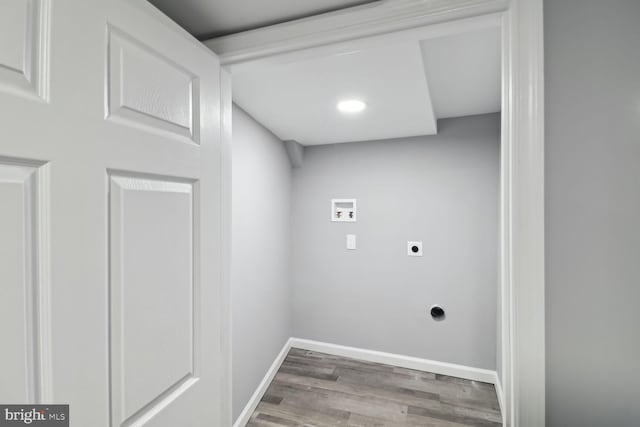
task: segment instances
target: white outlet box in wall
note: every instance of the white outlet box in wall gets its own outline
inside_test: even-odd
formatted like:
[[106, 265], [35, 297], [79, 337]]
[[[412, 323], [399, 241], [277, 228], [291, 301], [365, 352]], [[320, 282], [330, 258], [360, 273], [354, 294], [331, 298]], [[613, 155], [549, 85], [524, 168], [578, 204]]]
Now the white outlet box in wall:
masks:
[[356, 250], [357, 246], [356, 245], [356, 235], [352, 234], [347, 234], [346, 237], [346, 248], [350, 250]]
[[356, 208], [356, 199], [331, 199], [331, 220], [334, 222], [356, 222], [357, 209]]
[[423, 255], [423, 242], [419, 241], [408, 241], [407, 244], [407, 255], [409, 256], [418, 257], [422, 257]]

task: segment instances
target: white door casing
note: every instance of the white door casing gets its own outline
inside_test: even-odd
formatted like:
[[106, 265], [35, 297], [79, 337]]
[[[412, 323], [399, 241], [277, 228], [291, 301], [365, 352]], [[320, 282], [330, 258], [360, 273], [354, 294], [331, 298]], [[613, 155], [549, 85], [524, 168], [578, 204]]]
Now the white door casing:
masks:
[[3, 342], [0, 358], [0, 403], [70, 403], [71, 426], [230, 426], [228, 391], [228, 212], [228, 140], [221, 116], [220, 65], [216, 56], [144, 0], [5, 0], [0, 6], [0, 324]]
[[501, 357], [500, 380], [504, 394], [503, 418], [505, 426], [543, 426], [545, 422], [545, 349], [544, 288], [544, 75], [543, 0], [404, 0], [400, 1], [382, 1], [205, 41], [205, 45], [220, 55], [222, 65], [233, 73], [324, 56], [337, 55], [377, 45], [386, 40], [400, 40], [416, 32], [427, 39], [479, 27], [497, 19], [502, 29], [502, 90], [500, 272]]

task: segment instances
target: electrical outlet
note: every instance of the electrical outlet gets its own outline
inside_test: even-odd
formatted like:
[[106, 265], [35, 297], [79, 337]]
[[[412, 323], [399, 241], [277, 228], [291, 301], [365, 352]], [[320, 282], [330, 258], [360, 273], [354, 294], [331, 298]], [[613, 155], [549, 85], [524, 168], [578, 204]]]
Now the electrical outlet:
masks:
[[417, 257], [422, 257], [423, 255], [423, 242], [419, 241], [408, 241], [407, 244], [407, 254], [408, 256]]

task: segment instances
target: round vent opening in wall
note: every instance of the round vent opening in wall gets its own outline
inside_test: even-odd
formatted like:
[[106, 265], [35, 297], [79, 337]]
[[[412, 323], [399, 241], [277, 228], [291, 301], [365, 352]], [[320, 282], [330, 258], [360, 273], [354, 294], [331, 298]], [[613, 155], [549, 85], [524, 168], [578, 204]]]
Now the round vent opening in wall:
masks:
[[446, 315], [444, 309], [438, 305], [435, 305], [431, 307], [430, 312], [432, 318], [436, 321], [441, 321], [445, 319]]

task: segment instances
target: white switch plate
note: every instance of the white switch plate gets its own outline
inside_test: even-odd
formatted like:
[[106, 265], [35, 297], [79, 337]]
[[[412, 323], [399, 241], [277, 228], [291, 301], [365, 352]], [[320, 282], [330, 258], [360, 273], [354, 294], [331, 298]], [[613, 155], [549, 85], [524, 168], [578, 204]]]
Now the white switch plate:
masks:
[[408, 241], [407, 244], [407, 255], [409, 256], [418, 257], [422, 257], [423, 255], [423, 242], [419, 241]]
[[348, 234], [347, 236], [346, 234], [346, 245], [347, 249], [351, 250], [355, 250], [356, 248], [356, 235], [352, 234]]

